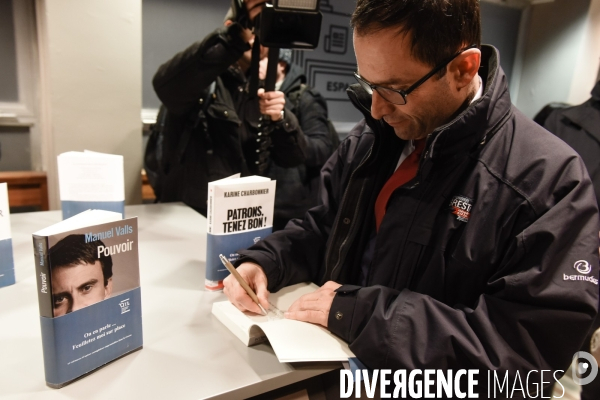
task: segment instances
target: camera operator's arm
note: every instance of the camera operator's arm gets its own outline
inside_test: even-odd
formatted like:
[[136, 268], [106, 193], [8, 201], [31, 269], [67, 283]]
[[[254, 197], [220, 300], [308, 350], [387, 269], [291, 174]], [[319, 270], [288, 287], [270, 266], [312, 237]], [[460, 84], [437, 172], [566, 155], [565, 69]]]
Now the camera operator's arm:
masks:
[[265, 92], [263, 88], [258, 90], [260, 112], [264, 115], [271, 117], [272, 130], [270, 134], [272, 143], [270, 151], [273, 162], [282, 167], [288, 168], [297, 166], [306, 162], [307, 141], [296, 117], [291, 111], [285, 108], [285, 93], [278, 91]]
[[[230, 66], [241, 58], [244, 52], [250, 49], [249, 41], [253, 38], [251, 32], [236, 22], [230, 22], [228, 26], [218, 29], [206, 37], [203, 41], [195, 43], [175, 56], [159, 68], [153, 79], [154, 90], [169, 112], [180, 115], [184, 114], [197, 104], [199, 98], [203, 97], [204, 92], [210, 84]], [[259, 0], [247, 2], [248, 7], [264, 2]]]
[[[329, 135], [329, 130], [327, 120], [327, 106], [323, 97], [312, 89], [306, 89], [302, 93], [296, 105], [286, 104], [283, 92], [259, 92], [261, 112], [270, 116], [276, 123], [271, 135], [274, 146], [271, 150], [271, 156], [276, 163], [283, 167], [291, 167], [303, 164], [309, 167], [321, 168], [332, 153], [332, 145]], [[285, 110], [283, 120], [281, 116], [281, 110]]]
[[306, 157], [306, 166], [320, 169], [325, 163], [331, 155], [333, 151], [333, 145], [329, 135], [327, 104], [324, 98], [317, 92], [310, 87], [303, 91], [295, 108], [289, 106], [296, 117], [299, 123], [300, 128], [307, 140]]

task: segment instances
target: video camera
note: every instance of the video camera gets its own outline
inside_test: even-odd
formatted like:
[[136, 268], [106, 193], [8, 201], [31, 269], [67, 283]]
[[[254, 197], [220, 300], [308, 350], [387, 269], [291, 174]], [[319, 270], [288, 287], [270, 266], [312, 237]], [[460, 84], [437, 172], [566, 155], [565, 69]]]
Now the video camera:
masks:
[[255, 32], [263, 46], [271, 47], [297, 49], [313, 49], [318, 46], [322, 17], [319, 8], [320, 0], [272, 0], [266, 3], [262, 11], [258, 16], [255, 22]]
[[232, 0], [232, 6], [230, 10], [232, 14], [232, 19], [238, 22], [245, 28], [253, 28], [257, 39], [254, 43], [252, 51], [252, 59], [254, 74], [250, 82], [250, 93], [255, 93], [258, 86], [258, 67], [260, 44], [269, 48], [269, 61], [265, 83], [265, 91], [274, 91], [279, 48], [294, 49], [315, 49], [318, 45], [322, 19], [322, 15], [319, 10], [320, 0], [269, 0], [262, 4], [263, 9], [253, 22], [249, 20], [248, 13], [243, 0]]
[[253, 29], [261, 44], [268, 47], [296, 49], [313, 49], [318, 46], [322, 16], [319, 10], [320, 0], [268, 0], [262, 5], [263, 9], [253, 22], [250, 21], [243, 0], [232, 0], [232, 6], [230, 10], [232, 18], [246, 28]]

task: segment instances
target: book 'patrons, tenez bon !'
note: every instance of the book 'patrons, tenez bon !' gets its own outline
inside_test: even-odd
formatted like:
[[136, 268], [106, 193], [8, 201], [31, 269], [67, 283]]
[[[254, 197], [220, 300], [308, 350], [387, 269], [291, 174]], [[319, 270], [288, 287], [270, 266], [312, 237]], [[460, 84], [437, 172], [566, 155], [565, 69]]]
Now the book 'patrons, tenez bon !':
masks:
[[223, 280], [230, 274], [219, 258], [219, 254], [223, 254], [232, 263], [240, 257], [236, 250], [247, 248], [268, 235], [272, 232], [273, 217], [276, 181], [264, 177], [256, 176], [240, 177], [240, 173], [230, 177], [208, 183], [207, 240], [205, 289], [210, 290], [218, 290], [223, 288]]
[[137, 217], [123, 220], [120, 213], [101, 210], [88, 210], [33, 234], [34, 254], [39, 303], [45, 375], [47, 386], [59, 388], [126, 354], [142, 348], [141, 294], [140, 290]]

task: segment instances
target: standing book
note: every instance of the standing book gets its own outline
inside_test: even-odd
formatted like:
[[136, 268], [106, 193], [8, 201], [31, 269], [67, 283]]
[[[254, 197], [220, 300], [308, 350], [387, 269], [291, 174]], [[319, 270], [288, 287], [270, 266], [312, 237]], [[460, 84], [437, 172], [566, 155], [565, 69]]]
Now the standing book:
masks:
[[230, 274], [220, 260], [219, 255], [223, 254], [232, 263], [240, 257], [236, 250], [248, 248], [272, 232], [272, 225], [274, 205], [276, 181], [264, 177], [256, 176], [241, 177], [237, 174], [208, 184], [207, 239], [205, 288], [209, 290], [218, 290], [223, 288], [223, 279]]
[[213, 304], [212, 313], [220, 321], [240, 340], [247, 346], [259, 344], [268, 340], [280, 362], [348, 361], [354, 355], [346, 343], [321, 326], [309, 323], [284, 318], [283, 313], [302, 295], [314, 292], [319, 287], [314, 284], [302, 283], [283, 288], [278, 292], [269, 294], [270, 307], [266, 316], [241, 311], [228, 301], [217, 302]]
[[33, 234], [34, 255], [39, 304], [45, 374], [47, 386], [59, 388], [129, 353], [142, 348], [141, 294], [140, 289], [137, 218], [123, 220], [120, 213], [101, 210], [88, 210]]
[[10, 221], [10, 212], [8, 198], [7, 187], [7, 183], [0, 183], [0, 288], [10, 285], [15, 284], [14, 260], [13, 258], [12, 239]]
[[72, 151], [60, 154], [57, 158], [59, 181], [59, 188], [63, 220], [89, 209], [97, 209], [118, 212], [124, 217], [124, 209], [125, 201], [123, 156], [87, 151], [81, 152]]

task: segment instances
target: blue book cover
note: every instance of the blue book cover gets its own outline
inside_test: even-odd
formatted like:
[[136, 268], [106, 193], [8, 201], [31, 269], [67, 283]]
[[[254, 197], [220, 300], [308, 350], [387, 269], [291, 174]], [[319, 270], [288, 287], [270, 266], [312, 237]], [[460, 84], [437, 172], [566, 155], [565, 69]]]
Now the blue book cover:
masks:
[[221, 261], [218, 255], [222, 254], [232, 263], [236, 261], [239, 257], [237, 250], [247, 248], [268, 235], [272, 232], [272, 227], [243, 232], [225, 235], [216, 235], [207, 233], [206, 271], [207, 289], [213, 290], [222, 288], [222, 281], [230, 274]]
[[96, 209], [116, 212], [120, 213], [123, 217], [125, 216], [124, 212], [125, 202], [124, 200], [120, 201], [85, 201], [63, 200], [61, 204], [63, 219], [67, 219], [84, 211], [91, 209]]
[[7, 187], [7, 183], [0, 183], [0, 288], [11, 285], [15, 283], [15, 277], [14, 264], [11, 234], [10, 215]]
[[12, 243], [12, 239], [8, 239], [0, 240], [0, 288], [11, 285], [15, 283], [15, 277], [13, 255]]
[[236, 261], [239, 257], [238, 250], [247, 248], [268, 235], [272, 232], [272, 226], [276, 181], [264, 177], [254, 176], [240, 178], [239, 174], [230, 177], [209, 183], [208, 192], [206, 268], [205, 285], [206, 290], [218, 290], [223, 288], [223, 280], [230, 274], [218, 258], [221, 253], [232, 262]]
[[121, 357], [141, 348], [143, 344], [137, 225], [137, 218], [122, 220], [121, 214], [102, 210], [89, 210], [33, 234], [35, 267], [37, 280], [45, 374], [47, 386], [59, 388]]

